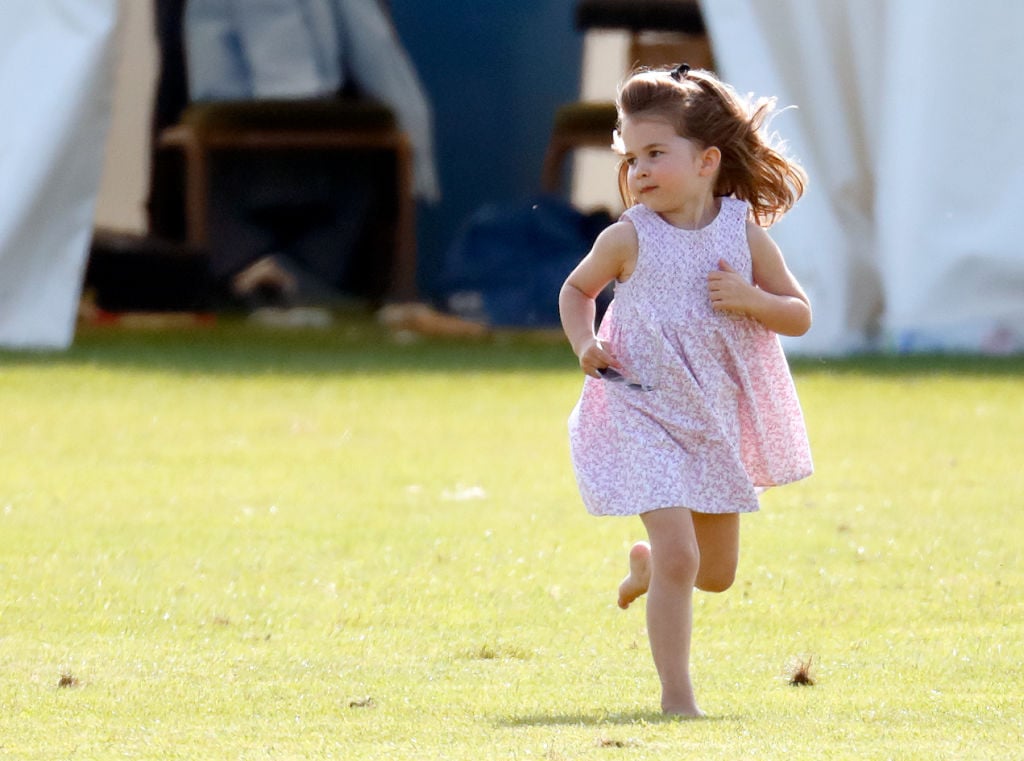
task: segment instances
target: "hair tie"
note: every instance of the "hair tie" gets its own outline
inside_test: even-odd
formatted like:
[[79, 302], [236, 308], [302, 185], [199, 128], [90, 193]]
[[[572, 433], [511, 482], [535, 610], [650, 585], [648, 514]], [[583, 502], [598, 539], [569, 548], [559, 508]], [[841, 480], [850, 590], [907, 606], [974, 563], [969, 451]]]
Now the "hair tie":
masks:
[[686, 77], [691, 67], [686, 63], [681, 63], [669, 74], [675, 81], [680, 82]]

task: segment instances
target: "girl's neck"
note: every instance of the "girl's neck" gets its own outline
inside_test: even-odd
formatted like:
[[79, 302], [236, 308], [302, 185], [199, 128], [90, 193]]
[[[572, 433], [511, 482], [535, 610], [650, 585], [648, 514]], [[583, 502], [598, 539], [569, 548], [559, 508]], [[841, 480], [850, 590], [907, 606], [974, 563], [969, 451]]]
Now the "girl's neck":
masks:
[[717, 216], [721, 207], [721, 199], [709, 194], [699, 199], [685, 203], [675, 209], [659, 212], [660, 216], [671, 225], [678, 228], [688, 230], [696, 230], [701, 229], [711, 224]]

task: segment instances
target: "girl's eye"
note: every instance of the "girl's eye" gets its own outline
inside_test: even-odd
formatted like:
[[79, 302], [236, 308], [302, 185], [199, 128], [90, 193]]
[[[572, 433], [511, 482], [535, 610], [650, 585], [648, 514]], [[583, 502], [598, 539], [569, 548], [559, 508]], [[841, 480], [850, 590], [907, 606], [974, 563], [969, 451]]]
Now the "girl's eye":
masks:
[[649, 154], [650, 158], [655, 158], [661, 155], [662, 155], [663, 152], [659, 150], [652, 150]]
[[625, 161], [626, 165], [631, 167], [635, 165], [636, 163], [636, 158], [634, 157], [630, 157], [625, 159]]

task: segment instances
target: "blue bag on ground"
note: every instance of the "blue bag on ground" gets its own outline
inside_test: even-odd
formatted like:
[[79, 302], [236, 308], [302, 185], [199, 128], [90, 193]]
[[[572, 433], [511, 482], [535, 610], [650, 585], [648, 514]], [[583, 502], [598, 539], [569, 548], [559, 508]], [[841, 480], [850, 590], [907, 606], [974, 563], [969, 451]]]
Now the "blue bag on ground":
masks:
[[521, 205], [485, 205], [472, 214], [457, 234], [444, 259], [438, 286], [446, 310], [464, 318], [496, 326], [519, 327], [554, 327], [559, 325], [558, 293], [565, 278], [590, 249], [597, 235], [613, 221], [606, 211], [584, 214], [567, 202], [553, 197], [544, 197]]

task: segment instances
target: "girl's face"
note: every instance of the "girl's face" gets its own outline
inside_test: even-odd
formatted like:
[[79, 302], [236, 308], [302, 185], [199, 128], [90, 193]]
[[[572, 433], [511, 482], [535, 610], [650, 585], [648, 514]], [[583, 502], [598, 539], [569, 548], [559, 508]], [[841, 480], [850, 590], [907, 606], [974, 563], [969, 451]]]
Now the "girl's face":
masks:
[[691, 141], [678, 135], [670, 124], [658, 118], [640, 116], [623, 118], [620, 134], [627, 171], [627, 186], [634, 199], [661, 214], [669, 214], [696, 201], [703, 201], [711, 191], [713, 178], [707, 170], [704, 151]]

